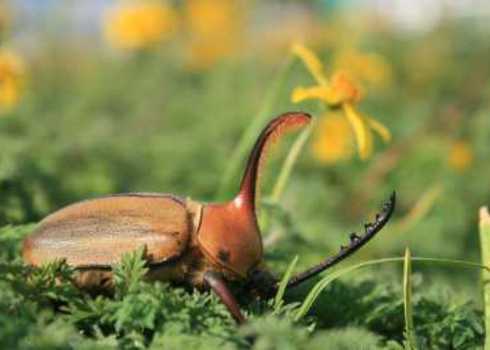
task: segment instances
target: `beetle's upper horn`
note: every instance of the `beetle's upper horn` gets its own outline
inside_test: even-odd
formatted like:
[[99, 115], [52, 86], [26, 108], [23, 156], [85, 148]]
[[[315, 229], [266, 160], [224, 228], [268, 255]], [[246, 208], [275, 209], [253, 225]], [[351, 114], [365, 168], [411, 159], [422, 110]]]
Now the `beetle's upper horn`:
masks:
[[258, 177], [260, 173], [262, 161], [271, 142], [279, 138], [288, 131], [305, 125], [309, 123], [312, 117], [309, 114], [301, 112], [287, 112], [271, 120], [267, 126], [263, 129], [256, 142], [249, 156], [246, 168], [241, 182], [240, 189], [235, 201], [239, 201], [241, 205], [247, 206], [251, 211], [255, 213], [255, 209]]
[[233, 272], [242, 278], [246, 278], [248, 273], [259, 264], [263, 257], [262, 246], [262, 241], [255, 210], [257, 179], [263, 154], [271, 140], [283, 134], [293, 126], [301, 126], [307, 124], [311, 118], [308, 114], [297, 112], [290, 112], [281, 115], [272, 120], [264, 129], [259, 136], [251, 152], [241, 183], [240, 189], [236, 197], [231, 202], [212, 204], [207, 204], [203, 210], [201, 222], [198, 233], [198, 240], [203, 252], [216, 264], [224, 268], [229, 272]]

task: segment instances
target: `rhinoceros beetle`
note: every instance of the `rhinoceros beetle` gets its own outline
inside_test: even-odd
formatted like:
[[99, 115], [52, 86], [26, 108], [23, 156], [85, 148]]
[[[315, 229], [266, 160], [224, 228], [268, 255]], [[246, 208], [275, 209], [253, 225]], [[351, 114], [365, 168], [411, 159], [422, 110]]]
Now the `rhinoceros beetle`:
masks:
[[[144, 246], [150, 279], [182, 283], [202, 289], [212, 288], [239, 324], [245, 321], [237, 302], [228, 286], [228, 282], [241, 281], [251, 291], [263, 296], [272, 296], [278, 288], [278, 280], [264, 267], [262, 239], [256, 216], [256, 204], [257, 180], [263, 155], [270, 141], [293, 127], [303, 126], [309, 123], [311, 118], [307, 113], [290, 112], [281, 115], [270, 121], [260, 134], [250, 154], [238, 193], [231, 201], [223, 203], [203, 203], [169, 194], [151, 193], [132, 193], [111, 195], [79, 202], [65, 207], [46, 217], [23, 243], [23, 258], [27, 264], [37, 266], [58, 259], [63, 259], [78, 271], [76, 283], [80, 288], [112, 288], [111, 266], [119, 262], [123, 254]], [[363, 235], [351, 234], [350, 243], [333, 256], [313, 267], [292, 277], [287, 284], [288, 289], [296, 286], [339, 262], [356, 251], [374, 236], [388, 221], [394, 209], [395, 197], [394, 193], [373, 222], [366, 225]]]

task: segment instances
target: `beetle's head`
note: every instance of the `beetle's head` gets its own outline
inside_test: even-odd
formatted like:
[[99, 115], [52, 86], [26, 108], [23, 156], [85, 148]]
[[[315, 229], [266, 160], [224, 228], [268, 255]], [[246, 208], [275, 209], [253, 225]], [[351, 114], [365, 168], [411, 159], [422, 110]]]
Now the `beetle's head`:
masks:
[[237, 279], [248, 279], [257, 268], [262, 259], [263, 254], [262, 239], [257, 221], [256, 210], [257, 186], [261, 163], [271, 141], [275, 139], [294, 127], [306, 125], [312, 119], [307, 113], [290, 112], [273, 119], [264, 129], [258, 138], [251, 152], [241, 183], [239, 192], [233, 200], [225, 203], [204, 205], [201, 222], [197, 235], [199, 245], [204, 253], [213, 264], [224, 270]]

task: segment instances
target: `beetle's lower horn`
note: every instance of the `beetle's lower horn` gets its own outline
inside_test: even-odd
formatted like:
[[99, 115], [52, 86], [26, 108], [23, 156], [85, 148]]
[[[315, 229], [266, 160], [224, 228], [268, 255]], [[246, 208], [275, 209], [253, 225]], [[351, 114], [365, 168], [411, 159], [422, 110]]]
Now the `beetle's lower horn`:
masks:
[[357, 251], [379, 232], [389, 220], [394, 210], [396, 201], [396, 193], [393, 192], [388, 201], [383, 206], [381, 212], [377, 214], [373, 223], [368, 223], [364, 225], [366, 231], [362, 234], [352, 233], [350, 236], [350, 243], [346, 246], [342, 246], [339, 253], [326, 259], [319, 264], [296, 275], [291, 278], [288, 283], [287, 288], [295, 287], [305, 281], [340, 262]]

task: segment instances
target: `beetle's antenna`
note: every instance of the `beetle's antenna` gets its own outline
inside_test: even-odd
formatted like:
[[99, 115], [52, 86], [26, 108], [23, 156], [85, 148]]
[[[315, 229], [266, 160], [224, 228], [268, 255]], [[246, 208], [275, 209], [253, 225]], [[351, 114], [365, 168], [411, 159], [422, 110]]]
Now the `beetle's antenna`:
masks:
[[327, 269], [333, 266], [354, 253], [364, 245], [382, 229], [389, 220], [394, 210], [396, 201], [396, 193], [393, 192], [388, 201], [383, 206], [381, 212], [377, 214], [373, 223], [368, 223], [364, 225], [365, 230], [364, 234], [360, 235], [353, 233], [350, 236], [350, 243], [346, 246], [342, 246], [339, 253], [326, 259], [319, 264], [292, 277], [287, 284], [287, 288], [294, 287]]
[[256, 142], [249, 156], [247, 164], [240, 186], [239, 192], [235, 200], [239, 201], [242, 205], [247, 206], [254, 214], [256, 202], [258, 177], [260, 173], [261, 164], [268, 146], [270, 142], [280, 137], [292, 128], [304, 126], [310, 122], [311, 118], [309, 114], [301, 112], [287, 112], [271, 120], [267, 126], [263, 129]]

